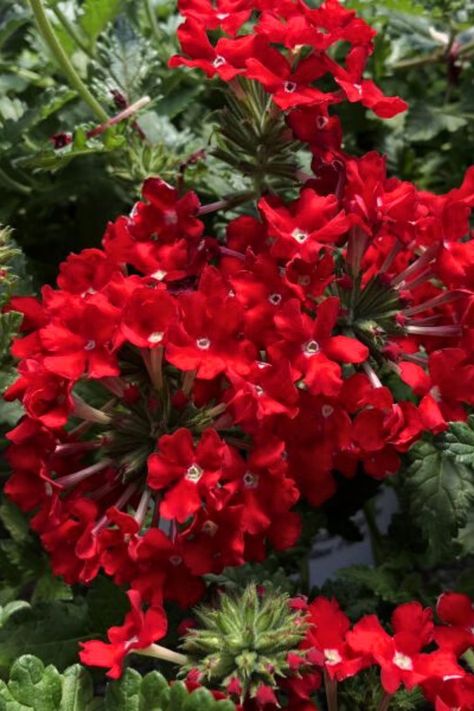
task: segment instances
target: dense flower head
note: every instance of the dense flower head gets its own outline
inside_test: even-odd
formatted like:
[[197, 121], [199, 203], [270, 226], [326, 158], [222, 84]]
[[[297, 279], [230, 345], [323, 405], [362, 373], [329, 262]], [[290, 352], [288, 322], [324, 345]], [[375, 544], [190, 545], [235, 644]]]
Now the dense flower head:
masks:
[[[132, 606], [156, 620], [167, 600], [188, 608], [203, 596], [203, 575], [265, 557], [268, 550], [292, 548], [300, 535], [299, 500], [319, 507], [336, 492], [335, 472], [349, 478], [359, 469], [379, 480], [398, 472], [401, 457], [422, 435], [444, 431], [451, 420], [465, 420], [474, 401], [473, 302], [474, 250], [470, 241], [469, 216], [474, 203], [474, 169], [469, 170], [461, 187], [439, 196], [387, 175], [385, 158], [373, 152], [355, 159], [342, 151], [340, 122], [328, 112], [331, 104], [348, 97], [387, 117], [403, 107], [399, 99], [388, 99], [361, 74], [372, 48], [373, 30], [334, 0], [312, 10], [299, 0], [268, 2], [183, 0], [179, 7], [187, 19], [178, 32], [184, 55], [171, 63], [196, 66], [227, 81], [239, 76], [260, 82], [286, 117], [288, 130], [311, 151], [313, 175], [304, 175], [290, 197], [268, 192], [228, 221], [225, 236], [208, 235], [207, 215], [227, 203], [202, 205], [196, 192], [152, 176], [145, 182], [141, 201], [107, 227], [101, 247], [70, 255], [61, 266], [56, 287], [45, 286], [38, 298], [14, 298], [10, 306], [25, 316], [11, 353], [19, 360], [17, 378], [4, 397], [23, 401], [24, 417], [10, 433], [7, 456], [12, 472], [4, 491], [27, 513], [51, 559], [53, 571], [70, 583], [89, 583], [102, 571], [130, 590]], [[435, 639], [440, 645], [439, 659], [455, 669], [454, 655], [471, 640], [460, 617], [451, 615], [457, 601], [440, 601], [439, 616], [451, 627], [438, 635], [424, 611], [408, 607], [394, 617], [392, 637], [371, 617], [351, 629], [335, 603], [319, 601], [308, 612], [315, 619], [332, 619], [332, 629], [315, 631], [309, 641], [331, 678], [342, 679], [373, 662], [379, 664], [387, 691], [430, 679], [424, 647]], [[115, 676], [132, 639], [152, 643], [135, 618], [120, 632], [114, 632], [107, 647], [88, 647], [87, 661], [106, 655]], [[341, 64], [326, 52], [339, 41], [350, 47]], [[326, 92], [313, 84], [330, 74], [336, 85]], [[406, 383], [409, 396], [400, 398], [392, 382]], [[419, 629], [416, 635], [404, 627], [407, 618]]]
[[[209, 2], [179, 1], [178, 7], [185, 20], [177, 32], [183, 54], [174, 56], [170, 61], [170, 67], [184, 66], [201, 69], [208, 77], [217, 76], [226, 82], [240, 77], [258, 81], [272, 97], [276, 105], [284, 111], [302, 107], [315, 107], [320, 111], [344, 100], [361, 103], [382, 117], [389, 118], [406, 109], [406, 103], [397, 97], [386, 97], [374, 83], [363, 76], [365, 65], [373, 50], [374, 30], [351, 10], [344, 8], [338, 0], [325, 0], [319, 8], [313, 9], [300, 0], [280, 0], [276, 2], [241, 0], [221, 1], [215, 6]], [[346, 48], [343, 59], [336, 62], [334, 54], [343, 44]]]

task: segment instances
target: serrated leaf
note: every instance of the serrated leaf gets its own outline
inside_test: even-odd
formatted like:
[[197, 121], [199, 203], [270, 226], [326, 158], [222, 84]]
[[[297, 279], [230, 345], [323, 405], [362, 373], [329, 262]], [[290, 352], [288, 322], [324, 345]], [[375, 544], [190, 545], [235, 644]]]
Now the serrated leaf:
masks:
[[93, 44], [97, 38], [105, 29], [110, 22], [112, 22], [119, 13], [123, 4], [123, 0], [85, 0], [83, 7], [83, 11], [80, 20], [80, 24], [83, 30]]
[[94, 697], [92, 680], [89, 671], [77, 664], [66, 669], [62, 676], [53, 665], [45, 666], [41, 660], [31, 655], [24, 655], [15, 661], [10, 672], [10, 680], [6, 683], [0, 680], [0, 711], [98, 711], [102, 706], [101, 700]]
[[81, 665], [77, 664], [66, 669], [63, 675], [62, 693], [59, 711], [85, 711], [91, 707], [93, 703], [93, 687], [92, 680], [89, 673]]
[[61, 700], [62, 689], [61, 676], [53, 666], [44, 667], [43, 663], [38, 659], [29, 655], [25, 655], [16, 661], [12, 668], [8, 685], [1, 681], [0, 686], [0, 710], [5, 711], [21, 711], [29, 709], [36, 711], [58, 711]]
[[48, 568], [38, 580], [31, 598], [32, 605], [41, 602], [46, 602], [58, 600], [69, 600], [73, 599], [73, 593], [71, 587], [64, 582], [61, 578], [54, 576]]
[[366, 587], [373, 592], [376, 596], [385, 601], [395, 603], [400, 603], [410, 600], [410, 593], [404, 590], [399, 588], [399, 576], [396, 572], [387, 570], [382, 567], [374, 568], [362, 565], [355, 565], [337, 571], [336, 579], [351, 583], [357, 586], [362, 586]]
[[425, 102], [416, 102], [411, 105], [408, 113], [404, 130], [405, 136], [408, 140], [422, 142], [431, 140], [441, 132], [445, 130], [449, 132], [454, 132], [465, 126], [468, 122], [466, 118], [460, 114], [459, 110], [455, 107], [438, 108], [430, 106]]
[[405, 475], [405, 492], [408, 497], [408, 506], [427, 543], [429, 556], [433, 561], [442, 558], [449, 548], [450, 543], [457, 535], [460, 529], [466, 525], [469, 513], [474, 503], [474, 473], [472, 468], [458, 461], [440, 447], [439, 441], [432, 442], [419, 442], [410, 449], [409, 456], [411, 463]]
[[6, 605], [0, 608], [0, 628], [7, 622], [10, 617], [20, 610], [30, 608], [30, 604], [24, 600], [16, 600], [6, 604]]
[[7, 529], [12, 539], [17, 543], [25, 542], [29, 535], [29, 527], [28, 520], [16, 505], [8, 499], [4, 498], [0, 506], [0, 519], [5, 528]]
[[474, 417], [471, 416], [467, 422], [451, 422], [449, 428], [440, 438], [440, 445], [448, 455], [452, 456], [457, 461], [474, 467]]
[[107, 134], [107, 143], [97, 140], [91, 140], [85, 141], [79, 140], [60, 150], [48, 149], [43, 150], [27, 158], [17, 161], [17, 165], [26, 170], [30, 169], [37, 172], [50, 171], [55, 172], [64, 168], [73, 160], [80, 157], [104, 154], [110, 153], [124, 145], [126, 137], [115, 135], [112, 141], [110, 134]]
[[77, 656], [78, 642], [91, 637], [88, 608], [84, 602], [78, 601], [77, 603], [57, 602], [40, 604], [28, 610], [21, 610], [0, 629], [0, 668], [7, 669], [19, 655], [26, 650], [37, 656], [46, 664], [55, 664], [59, 669], [63, 669], [76, 660]]
[[136, 671], [132, 669], [127, 669], [120, 680], [108, 685], [105, 698], [105, 711], [236, 711], [233, 703], [229, 701], [216, 701], [207, 689], [199, 689], [190, 693], [181, 682], [176, 682], [170, 687], [164, 677], [156, 671], [149, 673], [143, 677]]

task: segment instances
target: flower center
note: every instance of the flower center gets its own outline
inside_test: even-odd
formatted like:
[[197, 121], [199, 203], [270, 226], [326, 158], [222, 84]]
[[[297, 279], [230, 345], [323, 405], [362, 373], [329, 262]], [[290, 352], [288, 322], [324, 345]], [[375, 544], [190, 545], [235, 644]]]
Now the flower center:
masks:
[[225, 64], [226, 62], [225, 58], [219, 55], [214, 59], [213, 64], [214, 68], [218, 68]]
[[408, 656], [404, 654], [397, 651], [394, 655], [393, 660], [393, 664], [400, 669], [405, 671], [409, 671], [413, 670], [413, 663], [412, 659]]
[[273, 305], [277, 306], [281, 303], [282, 299], [282, 295], [278, 293], [273, 293], [268, 297], [268, 301]]
[[328, 123], [328, 118], [324, 116], [318, 116], [316, 120], [316, 124], [319, 129], [323, 129]]
[[284, 85], [284, 91], [288, 93], [294, 93], [297, 87], [297, 85], [296, 83], [291, 81], [287, 81]]
[[302, 349], [305, 356], [310, 357], [320, 352], [320, 345], [316, 340], [312, 339], [303, 344]]
[[182, 562], [182, 557], [178, 555], [174, 555], [170, 557], [169, 560], [172, 565], [176, 567], [179, 566]]
[[88, 341], [84, 347], [84, 350], [89, 351], [95, 349], [96, 345], [96, 344], [95, 340], [92, 340], [92, 339]]
[[329, 418], [327, 417], [331, 416], [334, 411], [334, 409], [332, 406], [328, 405], [323, 405], [321, 411], [324, 418]]
[[338, 664], [342, 661], [342, 657], [337, 649], [325, 649], [324, 652], [325, 660], [327, 665], [334, 665]]
[[198, 348], [202, 350], [206, 350], [210, 348], [211, 343], [210, 339], [204, 337], [196, 340], [196, 344]]
[[161, 342], [163, 340], [164, 332], [152, 332], [148, 338], [148, 342], [152, 344], [156, 344]]
[[259, 477], [248, 470], [244, 475], [243, 478], [244, 486], [249, 489], [254, 489], [258, 487], [259, 481]]
[[194, 483], [197, 483], [201, 478], [203, 474], [203, 470], [198, 464], [194, 463], [186, 470], [185, 479]]
[[309, 233], [299, 228], [295, 228], [291, 234], [292, 238], [297, 242], [302, 245], [308, 239], [309, 235]]
[[176, 225], [178, 222], [178, 217], [177, 213], [175, 209], [169, 209], [164, 212], [164, 220], [165, 224], [170, 226], [172, 225]]
[[228, 18], [229, 17], [229, 13], [219, 13], [215, 16], [221, 21], [222, 21]]
[[202, 532], [203, 532], [211, 537], [213, 537], [217, 532], [219, 527], [216, 523], [210, 520], [206, 520], [202, 526]]

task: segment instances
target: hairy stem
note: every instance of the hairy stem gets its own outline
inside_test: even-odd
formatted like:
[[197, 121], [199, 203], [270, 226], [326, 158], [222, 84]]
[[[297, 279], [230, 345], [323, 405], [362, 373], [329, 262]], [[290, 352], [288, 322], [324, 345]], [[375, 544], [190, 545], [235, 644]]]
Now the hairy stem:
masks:
[[337, 681], [333, 679], [332, 680], [326, 670], [324, 670], [324, 676], [326, 697], [327, 703], [328, 711], [338, 711], [337, 686]]
[[374, 500], [369, 500], [364, 505], [363, 509], [369, 533], [372, 552], [375, 564], [380, 565], [383, 561], [383, 543], [382, 536], [377, 526], [374, 507]]
[[379, 705], [377, 711], [388, 711], [390, 703], [391, 700], [393, 695], [392, 694], [384, 693]]
[[46, 13], [41, 0], [28, 0], [36, 21], [40, 34], [49, 48], [57, 63], [67, 78], [70, 84], [98, 118], [102, 122], [107, 121], [108, 115], [88, 89], [71, 63], [67, 55], [59, 41], [49, 20]]
[[61, 9], [58, 4], [53, 4], [51, 9], [60, 23], [78, 47], [86, 54], [92, 58], [92, 53], [88, 45], [76, 30], [76, 29], [72, 23]]
[[134, 653], [159, 659], [181, 666], [187, 663], [188, 659], [185, 655], [175, 652], [160, 645], [152, 644], [146, 648], [133, 650]]
[[157, 41], [162, 42], [163, 40], [163, 34], [161, 30], [157, 19], [155, 10], [152, 3], [152, 0], [145, 0], [145, 9], [147, 17], [149, 21], [152, 32], [154, 36]]

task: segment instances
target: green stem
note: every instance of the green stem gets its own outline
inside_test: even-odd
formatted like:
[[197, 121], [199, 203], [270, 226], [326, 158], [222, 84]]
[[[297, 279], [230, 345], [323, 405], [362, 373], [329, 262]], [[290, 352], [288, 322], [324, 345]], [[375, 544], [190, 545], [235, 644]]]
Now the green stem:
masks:
[[7, 174], [0, 167], [0, 181], [5, 185], [16, 192], [19, 192], [26, 195], [31, 194], [32, 188], [21, 183], [12, 178]]
[[396, 71], [401, 70], [406, 70], [419, 67], [430, 64], [433, 64], [445, 59], [445, 55], [444, 50], [437, 50], [437, 51], [425, 56], [412, 58], [411, 59], [403, 60], [391, 66], [391, 68]]
[[363, 509], [368, 528], [372, 551], [375, 564], [378, 565], [382, 564], [383, 560], [383, 539], [376, 522], [374, 507], [374, 500], [372, 499], [364, 504]]
[[95, 114], [101, 122], [107, 121], [108, 115], [88, 89], [74, 68], [58, 39], [43, 7], [41, 0], [28, 0], [38, 26], [39, 32], [49, 48], [57, 63], [67, 78], [69, 82], [83, 100]]
[[324, 670], [324, 675], [326, 698], [328, 711], [338, 711], [337, 686], [337, 681], [330, 678], [330, 677], [326, 670]]
[[75, 43], [82, 51], [92, 58], [93, 56], [89, 46], [87, 44], [79, 34], [73, 25], [64, 13], [60, 8], [58, 4], [54, 4], [51, 8], [58, 20]]
[[379, 705], [377, 711], [388, 711], [389, 706], [393, 695], [392, 694], [384, 693]]
[[162, 42], [163, 40], [163, 33], [161, 32], [154, 8], [152, 4], [152, 0], [145, 0], [145, 8], [146, 14], [150, 24], [151, 29], [157, 41]]
[[134, 653], [144, 656], [147, 656], [159, 659], [182, 666], [188, 663], [188, 659], [185, 655], [178, 653], [156, 644], [152, 644], [146, 648], [133, 650]]

